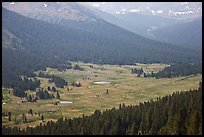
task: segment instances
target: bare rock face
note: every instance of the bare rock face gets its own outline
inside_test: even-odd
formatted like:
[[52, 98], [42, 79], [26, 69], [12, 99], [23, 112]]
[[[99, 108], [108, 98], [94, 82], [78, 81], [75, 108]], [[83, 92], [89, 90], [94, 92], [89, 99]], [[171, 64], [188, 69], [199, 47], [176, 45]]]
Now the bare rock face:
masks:
[[72, 2], [6, 2], [2, 3], [2, 6], [7, 9], [18, 13], [27, 17], [28, 17], [49, 22], [52, 23], [57, 23], [61, 24], [67, 21], [84, 21], [93, 20], [93, 18], [88, 16], [84, 14], [83, 9], [79, 4]]

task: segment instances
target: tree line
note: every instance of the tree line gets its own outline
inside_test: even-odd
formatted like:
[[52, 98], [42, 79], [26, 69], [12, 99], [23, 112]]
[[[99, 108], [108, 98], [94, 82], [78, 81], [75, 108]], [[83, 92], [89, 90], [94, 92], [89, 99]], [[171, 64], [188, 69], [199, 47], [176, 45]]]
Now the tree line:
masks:
[[46, 74], [44, 72], [40, 71], [38, 75], [39, 77], [48, 78], [49, 78], [48, 82], [53, 83], [54, 82], [56, 86], [56, 87], [60, 88], [64, 88], [63, 87], [68, 85], [68, 83], [62, 78], [58, 76]]
[[151, 74], [147, 74], [147, 77], [165, 78], [177, 77], [182, 76], [186, 76], [198, 74], [202, 74], [202, 63], [198, 63], [192, 64], [192, 63], [190, 64], [183, 63], [179, 64], [173, 64], [168, 67], [166, 67], [162, 70], [157, 73], [153, 73], [153, 71]]
[[61, 118], [56, 122], [48, 121], [46, 125], [41, 125], [34, 127], [27, 127], [23, 129], [16, 127], [7, 127], [3, 126], [2, 131], [3, 135], [11, 134], [22, 135], [30, 135], [34, 134], [39, 135], [96, 135], [100, 134], [103, 135], [202, 135], [202, 84], [200, 81], [198, 89], [192, 89], [188, 91], [174, 92], [173, 94], [162, 97], [157, 97], [157, 100], [153, 100], [147, 101], [138, 105], [130, 105], [120, 104], [118, 110], [117, 108], [107, 109], [104, 111], [96, 110], [91, 116], [87, 116], [83, 115], [82, 117], [70, 119], [65, 118]]
[[24, 78], [20, 78], [18, 82], [17, 82], [15, 87], [13, 87], [13, 95], [20, 97], [26, 97], [26, 95], [25, 91], [28, 90], [34, 90], [38, 87], [40, 86], [40, 80], [37, 80], [35, 77], [34, 80], [30, 79], [26, 78], [28, 77], [22, 77]]
[[186, 76], [200, 74], [202, 74], [202, 63], [181, 63], [179, 64], [171, 64], [170, 66], [166, 67], [158, 72], [156, 73], [152, 71], [153, 72], [149, 73], [144, 72], [142, 68], [141, 69], [133, 68], [131, 69], [131, 73], [136, 74], [139, 76], [142, 74], [144, 74], [144, 77], [154, 77], [158, 79], [159, 78], [168, 78], [177, 77], [182, 76], [180, 77]]
[[[25, 95], [25, 91], [29, 89], [34, 90], [39, 87], [40, 83], [40, 81], [35, 79], [36, 74], [35, 76], [34, 72], [38, 70], [46, 70], [47, 66], [55, 68], [57, 68], [57, 63], [54, 58], [46, 59], [39, 57], [31, 52], [18, 50], [19, 49], [14, 50], [6, 49], [7, 48], [2, 48], [2, 86], [4, 87], [13, 88], [14, 90], [14, 94], [15, 96], [24, 97]], [[28, 77], [30, 77], [35, 80], [28, 80], [27, 76]], [[58, 62], [61, 63], [61, 61]]]
[[[36, 92], [35, 95], [27, 95], [27, 94], [26, 92], [26, 97], [27, 101], [32, 102], [37, 102], [37, 100], [42, 99], [56, 99], [54, 98], [59, 99], [60, 99], [60, 95], [58, 90], [56, 90], [53, 86], [52, 90], [45, 90], [47, 89], [44, 90], [43, 88], [39, 88]], [[50, 91], [56, 92], [56, 94], [55, 92], [56, 96], [52, 93], [47, 92]]]

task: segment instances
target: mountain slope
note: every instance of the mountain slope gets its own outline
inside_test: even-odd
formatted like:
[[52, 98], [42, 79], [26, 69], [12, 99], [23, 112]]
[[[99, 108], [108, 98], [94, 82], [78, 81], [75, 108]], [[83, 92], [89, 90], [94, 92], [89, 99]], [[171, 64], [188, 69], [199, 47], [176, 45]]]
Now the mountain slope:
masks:
[[150, 38], [149, 31], [149, 30], [154, 29], [160, 28], [166, 26], [167, 26], [181, 22], [178, 20], [172, 19], [158, 16], [146, 15], [135, 13], [129, 13], [127, 14], [120, 14], [115, 16], [117, 17], [126, 22], [127, 22], [127, 26], [128, 24], [134, 32], [138, 34], [142, 34], [142, 35]]
[[[18, 13], [27, 17], [55, 24], [67, 26], [74, 28], [80, 29], [83, 31], [85, 30], [89, 32], [94, 33], [97, 35], [106, 36], [107, 38], [111, 37], [119, 40], [123, 39], [128, 35], [115, 35], [115, 31], [109, 31], [109, 23], [107, 27], [107, 22], [112, 23], [110, 24], [116, 25], [127, 30], [135, 33], [158, 41], [168, 42], [178, 45], [182, 44], [196, 45], [202, 42], [198, 42], [201, 36], [193, 35], [198, 32], [196, 31], [202, 25], [196, 26], [192, 24], [189, 29], [191, 29], [190, 33], [184, 33], [188, 36], [181, 37], [176, 34], [180, 34], [179, 29], [182, 33], [183, 31], [174, 25], [175, 24], [183, 23], [186, 21], [163, 17], [155, 15], [141, 14], [136, 12], [132, 12], [124, 11], [124, 14], [116, 14], [115, 16], [107, 13], [83, 3], [78, 4], [73, 2], [14, 2], [16, 3], [3, 2], [2, 5], [5, 8]], [[193, 37], [192, 41], [185, 41], [186, 38], [189, 39], [189, 37]], [[168, 27], [166, 26], [171, 26], [173, 27], [168, 29], [170, 30], [162, 29]], [[171, 30], [176, 30], [174, 35]], [[158, 7], [158, 4], [151, 5]], [[135, 6], [139, 3], [133, 3]], [[172, 38], [168, 38], [169, 35], [173, 37]], [[178, 6], [178, 2], [174, 4]], [[183, 7], [181, 4], [179, 7]]]
[[67, 3], [44, 2], [16, 2], [12, 4], [8, 2], [4, 2], [2, 6], [5, 8], [31, 18], [34, 18], [40, 20], [46, 21], [52, 23], [58, 23], [62, 22], [66, 20], [79, 21], [83, 21], [91, 19], [91, 17], [88, 17], [77, 10], [75, 9], [78, 9], [77, 5], [74, 3], [67, 2]]
[[82, 4], [91, 10], [95, 13], [95, 16], [99, 17], [107, 21], [108, 22], [116, 25], [127, 30], [135, 33], [146, 37], [151, 38], [151, 35], [149, 35], [149, 30], [156, 28], [160, 28], [166, 26], [174, 24], [180, 23], [183, 21], [176, 20], [174, 19], [157, 16], [147, 15], [133, 12], [129, 12], [122, 14], [114, 14], [116, 15], [109, 14], [96, 8], [90, 6], [86, 4], [80, 3]]
[[[99, 4], [100, 6], [96, 8], [87, 4], [82, 3], [80, 4], [84, 5], [94, 12], [96, 15], [110, 23], [114, 24], [134, 33], [159, 41], [161, 41], [174, 44], [180, 46], [192, 48], [197, 50], [201, 50], [201, 35], [202, 25], [201, 17], [196, 15], [191, 19], [184, 19], [180, 16], [184, 16], [183, 14], [177, 17], [179, 19], [172, 18], [170, 17], [160, 16], [160, 14], [163, 14], [162, 10], [158, 10], [162, 12], [162, 13], [154, 15], [148, 14], [141, 14], [143, 13], [142, 9], [131, 9], [133, 10], [127, 9], [121, 10], [121, 12], [117, 14], [112, 15], [107, 13], [107, 12], [101, 10], [102, 7], [106, 5], [108, 6], [110, 4]], [[194, 4], [189, 3], [187, 4], [183, 4], [188, 7], [190, 4], [192, 9], [189, 9], [192, 13], [187, 16], [194, 16], [191, 14], [196, 14], [196, 7], [200, 10], [199, 6], [194, 3]], [[186, 8], [182, 6], [184, 5], [178, 5], [178, 3], [175, 3], [174, 6], [169, 9], [173, 8], [177, 5], [179, 9], [182, 8]], [[163, 4], [164, 7], [158, 5], [161, 5], [159, 3], [154, 5], [160, 8], [169, 8], [164, 6]], [[140, 4], [136, 3], [133, 3], [136, 7]], [[181, 13], [179, 12], [174, 12], [179, 14]], [[111, 5], [114, 6], [114, 4]]]
[[201, 50], [202, 48], [202, 18], [200, 18], [198, 19], [187, 23], [183, 23], [174, 25], [161, 28], [154, 30], [151, 32], [155, 39], [158, 40], [158, 39], [165, 42], [176, 44], [180, 45], [184, 47], [189, 47], [195, 49]]
[[6, 29], [4, 28], [2, 28], [2, 46], [5, 48], [13, 48], [14, 49], [19, 48], [23, 48], [21, 45], [22, 41]]
[[181, 48], [163, 43], [150, 40], [127, 31], [122, 29], [103, 21], [95, 24], [86, 24], [87, 28], [90, 28], [90, 30], [77, 29], [78, 26], [75, 27], [71, 26], [66, 26], [66, 27], [48, 23], [28, 18], [7, 10], [3, 10], [3, 26], [13, 34], [17, 36], [24, 41], [24, 46], [33, 52], [41, 56], [58, 56], [58, 58], [64, 59], [88, 61], [92, 61], [96, 63], [126, 64], [131, 64], [137, 62], [168, 62], [192, 61], [192, 57], [197, 55], [196, 53], [187, 49]]

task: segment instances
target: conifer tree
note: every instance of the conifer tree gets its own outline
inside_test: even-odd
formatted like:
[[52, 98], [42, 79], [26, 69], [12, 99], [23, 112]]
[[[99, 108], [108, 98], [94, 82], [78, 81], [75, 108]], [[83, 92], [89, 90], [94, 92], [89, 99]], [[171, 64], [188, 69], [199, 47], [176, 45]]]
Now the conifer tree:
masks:
[[59, 99], [60, 99], [60, 95], [58, 89], [57, 92], [56, 98]]

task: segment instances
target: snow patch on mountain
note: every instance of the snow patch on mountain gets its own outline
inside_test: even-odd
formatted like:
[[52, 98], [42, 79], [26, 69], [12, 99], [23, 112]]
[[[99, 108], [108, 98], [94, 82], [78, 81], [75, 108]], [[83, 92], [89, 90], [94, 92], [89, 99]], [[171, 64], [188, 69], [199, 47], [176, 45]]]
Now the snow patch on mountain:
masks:
[[114, 13], [119, 14], [121, 13], [118, 11]]
[[153, 26], [151, 26], [151, 27], [147, 29], [147, 34], [152, 37], [156, 37], [150, 32], [152, 31], [158, 28], [159, 27]]
[[154, 10], [151, 10], [152, 14], [155, 15], [156, 15]]
[[158, 10], [157, 13], [163, 13], [163, 10]]
[[123, 9], [120, 11], [124, 12], [128, 9]]
[[192, 10], [186, 11], [171, 11], [170, 9], [169, 14], [170, 16], [170, 14], [175, 16], [180, 15], [187, 15], [185, 14], [189, 15], [187, 14], [193, 14], [193, 11]]
[[183, 2], [179, 4], [184, 5], [188, 4], [188, 2], [187, 2]]
[[101, 5], [99, 4], [94, 3], [95, 4], [91, 4], [93, 5], [91, 6], [98, 7]]
[[43, 7], [47, 7], [47, 4], [43, 4]]
[[151, 13], [153, 14], [151, 15], [156, 15], [156, 11], [150, 8], [151, 7], [146, 7], [147, 10]]
[[131, 9], [130, 12], [139, 12], [141, 10], [137, 9]]
[[193, 12], [194, 11], [189, 11], [186, 13], [192, 14]]
[[190, 9], [189, 6], [186, 6], [185, 9]]

